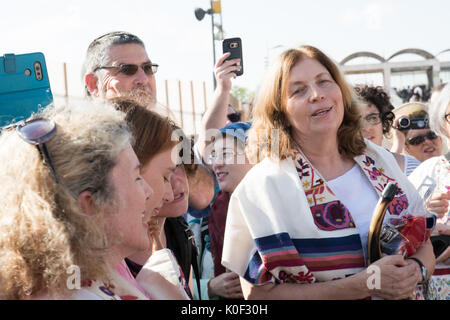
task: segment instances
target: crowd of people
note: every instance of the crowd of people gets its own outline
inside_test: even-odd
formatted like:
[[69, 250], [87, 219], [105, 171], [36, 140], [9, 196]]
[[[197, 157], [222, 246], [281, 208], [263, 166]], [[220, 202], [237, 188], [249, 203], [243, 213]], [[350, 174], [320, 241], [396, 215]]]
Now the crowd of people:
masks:
[[[411, 101], [395, 109], [383, 88], [364, 85], [350, 86], [331, 58], [315, 47], [305, 46], [284, 51], [269, 71], [259, 91], [249, 122], [245, 122], [228, 106], [232, 82], [240, 68], [239, 59], [227, 60], [229, 53], [223, 55], [216, 63], [214, 72], [217, 83], [212, 104], [205, 110], [199, 137], [188, 137], [173, 120], [159, 111], [155, 74], [159, 66], [150, 59], [145, 45], [136, 35], [119, 31], [105, 34], [92, 41], [87, 50], [83, 71], [86, 94], [85, 102], [60, 106], [50, 105], [26, 120], [3, 129], [0, 136], [0, 299], [134, 299], [191, 300], [238, 299], [450, 299], [450, 263], [448, 209], [450, 194], [450, 155], [444, 154], [450, 138], [450, 85], [443, 84], [434, 90], [430, 103]], [[373, 216], [387, 184], [395, 183], [396, 192], [384, 213], [386, 222], [396, 221], [389, 230], [402, 236], [399, 245], [392, 250], [393, 242], [372, 230]], [[383, 254], [376, 262], [371, 260], [371, 242], [381, 238]], [[369, 286], [370, 268], [379, 270], [379, 285]], [[383, 145], [384, 138], [393, 139], [389, 151]]]
[[424, 85], [418, 85], [420, 86], [416, 86], [412, 87], [408, 86], [405, 88], [400, 89], [394, 88], [394, 92], [401, 98], [404, 103], [409, 102], [428, 102], [432, 94], [431, 89]]

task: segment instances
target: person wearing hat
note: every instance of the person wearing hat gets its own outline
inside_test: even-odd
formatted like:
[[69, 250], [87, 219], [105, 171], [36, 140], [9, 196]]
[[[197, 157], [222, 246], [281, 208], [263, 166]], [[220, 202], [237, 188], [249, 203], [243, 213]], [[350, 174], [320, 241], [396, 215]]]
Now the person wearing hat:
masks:
[[245, 148], [248, 129], [252, 126], [247, 122], [236, 122], [226, 126], [218, 131], [213, 141], [208, 161], [217, 179], [220, 190], [216, 196], [209, 215], [201, 218], [188, 214], [187, 219], [190, 226], [194, 233], [195, 240], [200, 252], [199, 263], [201, 278], [202, 300], [219, 298], [234, 299], [242, 299], [243, 295], [238, 274], [228, 271], [221, 265], [223, 240], [229, 200], [231, 194], [251, 167], [245, 155]]
[[430, 158], [441, 155], [442, 151], [442, 139], [435, 134], [429, 126], [427, 106], [425, 104], [414, 102], [416, 103], [407, 103], [394, 110], [395, 117], [393, 135], [393, 144], [391, 148], [391, 152], [397, 152], [406, 154], [411, 156], [422, 162]]
[[209, 159], [219, 184], [221, 190], [232, 193], [242, 179], [251, 167], [245, 155], [245, 148], [248, 128], [252, 127], [249, 122], [236, 122], [225, 127], [219, 130], [220, 134], [216, 138], [213, 143], [212, 150]]

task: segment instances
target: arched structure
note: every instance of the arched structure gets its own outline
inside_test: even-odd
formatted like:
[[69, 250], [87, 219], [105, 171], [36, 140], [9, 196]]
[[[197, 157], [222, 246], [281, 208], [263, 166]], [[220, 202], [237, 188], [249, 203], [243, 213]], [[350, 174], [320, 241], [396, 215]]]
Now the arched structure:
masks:
[[445, 50], [444, 50], [438, 53], [436, 56], [437, 57], [444, 53], [449, 52], [450, 52], [450, 48]]
[[357, 52], [350, 55], [343, 59], [340, 63], [342, 66], [351, 60], [362, 57], [366, 57], [373, 58], [381, 62], [382, 63], [386, 61], [384, 58], [375, 53], [364, 51], [360, 52]]
[[[428, 78], [428, 87], [431, 88], [440, 83], [440, 79], [439, 75], [441, 70], [450, 70], [450, 61], [439, 61], [437, 56], [450, 51], [450, 48], [442, 51], [436, 55], [434, 55], [424, 50], [415, 48], [408, 48], [396, 52], [386, 59], [376, 53], [364, 51], [358, 52], [351, 54], [345, 58], [339, 63], [344, 73], [349, 74], [382, 73], [383, 75], [384, 85], [387, 90], [391, 90], [390, 79], [392, 73], [396, 73], [420, 71], [425, 71]], [[404, 54], [414, 54], [424, 58], [416, 61], [391, 62], [392, 59]], [[379, 61], [378, 63], [352, 65], [346, 64], [350, 61], [360, 57], [366, 57], [373, 58]]]
[[408, 49], [401, 50], [391, 55], [387, 60], [389, 61], [393, 59], [395, 57], [404, 54], [415, 54], [420, 56], [424, 58], [425, 60], [430, 59], [435, 59], [435, 56], [434, 56], [430, 53], [426, 51], [421, 49], [410, 48]]

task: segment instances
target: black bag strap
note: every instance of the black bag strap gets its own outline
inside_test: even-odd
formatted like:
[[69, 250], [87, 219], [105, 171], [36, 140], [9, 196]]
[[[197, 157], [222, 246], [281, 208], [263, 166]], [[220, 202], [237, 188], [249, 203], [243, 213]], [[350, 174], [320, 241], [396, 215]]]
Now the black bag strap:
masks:
[[206, 247], [206, 236], [210, 237], [209, 236], [208, 221], [208, 216], [202, 218], [201, 226], [200, 230], [201, 234], [201, 245], [202, 251], [200, 254], [202, 257]]
[[198, 249], [195, 243], [194, 236], [194, 235], [189, 226], [185, 230], [186, 235], [188, 239], [188, 241], [192, 247], [191, 253], [192, 252], [191, 262], [196, 280], [198, 292], [199, 294], [199, 300], [202, 300], [201, 296], [200, 277], [200, 276], [197, 259], [198, 255]]

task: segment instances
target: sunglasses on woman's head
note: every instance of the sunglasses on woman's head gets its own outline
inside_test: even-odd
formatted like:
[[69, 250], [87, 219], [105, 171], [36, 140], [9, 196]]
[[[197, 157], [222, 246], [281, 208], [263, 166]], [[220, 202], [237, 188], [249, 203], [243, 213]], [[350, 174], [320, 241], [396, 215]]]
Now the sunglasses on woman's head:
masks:
[[129, 76], [132, 76], [137, 73], [139, 67], [143, 69], [144, 73], [147, 75], [151, 75], [156, 73], [158, 69], [159, 64], [154, 64], [150, 62], [146, 62], [139, 66], [140, 65], [132, 64], [121, 64], [118, 66], [104, 66], [98, 67], [93, 71], [95, 72], [100, 69], [119, 69], [119, 73]]
[[42, 118], [38, 118], [27, 121], [22, 121], [12, 126], [16, 128], [16, 131], [21, 138], [28, 143], [36, 146], [39, 152], [45, 163], [48, 167], [56, 183], [59, 183], [59, 181], [49, 153], [45, 143], [49, 141], [56, 133], [56, 123], [52, 120]]
[[407, 138], [407, 143], [414, 146], [422, 144], [425, 140], [426, 139], [430, 140], [434, 140], [439, 137], [432, 131], [429, 131], [425, 134], [416, 136], [412, 138], [408, 139]]
[[232, 114], [228, 114], [227, 117], [229, 121], [234, 123], [235, 122], [239, 122], [241, 119], [241, 114], [239, 113], [230, 113]]

